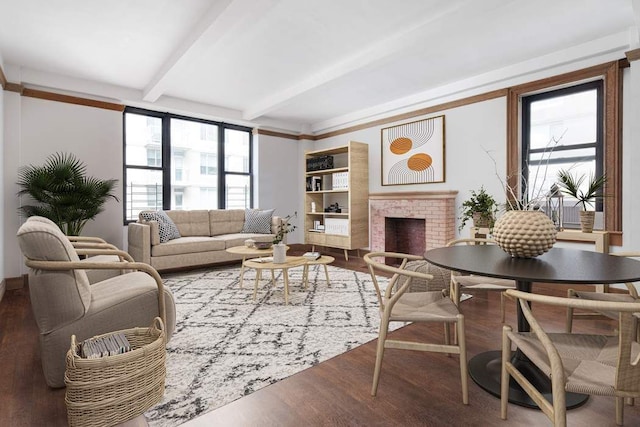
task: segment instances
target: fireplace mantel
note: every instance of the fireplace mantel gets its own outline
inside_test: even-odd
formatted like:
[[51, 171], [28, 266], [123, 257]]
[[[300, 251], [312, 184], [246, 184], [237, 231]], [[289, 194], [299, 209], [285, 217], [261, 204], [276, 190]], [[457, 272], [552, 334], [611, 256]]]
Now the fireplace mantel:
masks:
[[459, 191], [431, 191], [429, 192], [404, 192], [382, 193], [369, 193], [369, 200], [402, 200], [425, 199], [444, 199], [451, 198], [455, 199]]

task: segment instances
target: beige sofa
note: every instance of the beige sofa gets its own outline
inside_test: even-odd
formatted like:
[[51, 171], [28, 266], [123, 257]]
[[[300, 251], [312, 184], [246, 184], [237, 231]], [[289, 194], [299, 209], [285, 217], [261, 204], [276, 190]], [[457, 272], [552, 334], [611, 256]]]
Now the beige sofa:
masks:
[[142, 262], [149, 264], [158, 270], [164, 270], [188, 267], [194, 267], [242, 259], [241, 255], [233, 254], [226, 252], [227, 248], [244, 245], [245, 240], [250, 239], [260, 242], [271, 242], [283, 221], [281, 217], [271, 216], [271, 234], [242, 232], [245, 221], [245, 210], [240, 209], [233, 210], [170, 210], [165, 212], [178, 229], [181, 237], [161, 243], [159, 225], [157, 220], [145, 221], [141, 212], [138, 222], [128, 224], [128, 251], [135, 261]]

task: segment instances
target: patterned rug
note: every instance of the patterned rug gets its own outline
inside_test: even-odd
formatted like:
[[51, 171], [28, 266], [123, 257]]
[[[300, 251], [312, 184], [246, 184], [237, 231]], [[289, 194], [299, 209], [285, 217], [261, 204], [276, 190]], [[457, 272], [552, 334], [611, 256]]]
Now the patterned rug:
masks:
[[[379, 322], [375, 292], [369, 274], [328, 266], [331, 286], [327, 288], [323, 266], [311, 266], [309, 270], [309, 290], [304, 290], [301, 285], [302, 267], [290, 269], [290, 292], [289, 305], [285, 307], [281, 274], [276, 275], [277, 284], [275, 288], [266, 280], [261, 280], [256, 302], [252, 300], [255, 271], [249, 268], [245, 273], [243, 289], [239, 287], [239, 267], [214, 269], [165, 276], [165, 284], [171, 288], [177, 304], [177, 324], [175, 333], [168, 345], [166, 389], [163, 401], [144, 415], [152, 427], [179, 425], [197, 416], [226, 404], [369, 341], [377, 337]], [[386, 285], [386, 279], [379, 280], [382, 287]]]

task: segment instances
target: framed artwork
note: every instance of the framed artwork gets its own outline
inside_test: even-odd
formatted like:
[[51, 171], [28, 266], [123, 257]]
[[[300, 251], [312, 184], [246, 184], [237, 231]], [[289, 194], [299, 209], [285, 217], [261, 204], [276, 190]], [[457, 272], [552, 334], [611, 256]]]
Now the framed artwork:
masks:
[[381, 133], [382, 157], [381, 155], [382, 166], [381, 171], [382, 185], [397, 185], [431, 183], [440, 183], [445, 182], [445, 149], [444, 126], [444, 115], [382, 129]]

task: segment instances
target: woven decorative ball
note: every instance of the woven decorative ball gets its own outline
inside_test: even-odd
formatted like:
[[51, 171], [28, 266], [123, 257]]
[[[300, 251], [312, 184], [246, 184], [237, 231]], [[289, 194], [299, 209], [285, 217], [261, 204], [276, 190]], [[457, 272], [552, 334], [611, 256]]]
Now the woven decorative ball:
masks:
[[502, 249], [513, 257], [526, 258], [532, 258], [540, 255], [548, 251], [555, 244], [557, 231], [552, 220], [541, 211], [509, 211], [499, 219], [496, 222], [493, 229], [493, 237], [496, 242]]

